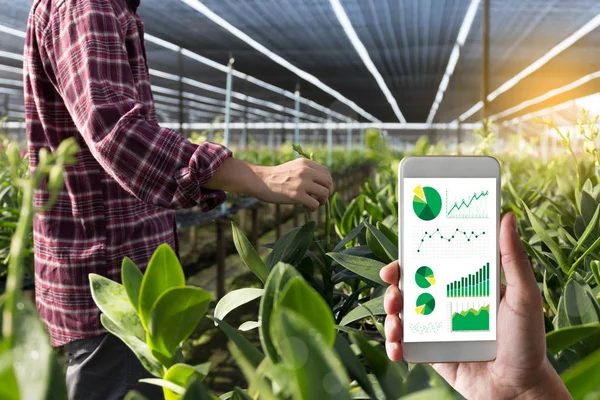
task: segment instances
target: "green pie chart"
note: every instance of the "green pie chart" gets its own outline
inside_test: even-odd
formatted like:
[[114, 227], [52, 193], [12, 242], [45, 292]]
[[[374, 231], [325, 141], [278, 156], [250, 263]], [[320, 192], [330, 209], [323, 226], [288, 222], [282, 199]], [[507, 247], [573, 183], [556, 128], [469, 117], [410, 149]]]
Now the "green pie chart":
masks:
[[425, 186], [426, 187], [418, 186], [414, 190], [415, 195], [413, 198], [413, 208], [416, 214], [421, 220], [428, 221], [435, 219], [439, 214], [442, 208], [442, 200], [438, 191], [431, 187]]
[[415, 310], [417, 314], [424, 315], [428, 315], [432, 313], [435, 308], [435, 299], [431, 294], [427, 293], [423, 293], [417, 298], [416, 303], [416, 308]]
[[432, 269], [426, 266], [421, 266], [416, 272], [415, 276], [415, 280], [417, 284], [420, 288], [429, 288], [430, 286], [434, 285], [436, 281]]

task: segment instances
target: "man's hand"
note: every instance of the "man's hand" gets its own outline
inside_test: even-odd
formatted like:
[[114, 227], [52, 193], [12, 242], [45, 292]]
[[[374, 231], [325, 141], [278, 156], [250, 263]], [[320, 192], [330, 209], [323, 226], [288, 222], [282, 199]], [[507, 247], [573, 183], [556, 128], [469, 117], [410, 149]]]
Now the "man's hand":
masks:
[[[512, 399], [519, 398], [570, 399], [571, 397], [546, 357], [546, 346], [541, 295], [525, 250], [516, 231], [516, 217], [511, 212], [502, 219], [499, 241], [502, 267], [505, 274], [507, 285], [501, 289], [502, 298], [498, 309], [497, 330], [497, 359], [491, 362], [469, 363], [438, 363], [432, 365], [443, 378], [467, 399]], [[383, 268], [381, 272], [382, 279], [391, 285], [386, 291], [384, 305], [387, 315], [385, 323], [386, 349], [389, 357], [393, 360], [402, 359], [402, 325], [399, 317], [402, 307], [402, 297], [399, 287], [400, 266], [397, 261]]]
[[289, 204], [301, 204], [311, 211], [316, 210], [319, 206], [324, 204], [331, 195], [333, 190], [333, 183], [332, 178], [327, 168], [311, 160], [300, 158], [274, 167], [255, 166], [234, 158], [229, 157], [204, 187], [211, 189], [217, 189], [246, 194], [268, 203]]

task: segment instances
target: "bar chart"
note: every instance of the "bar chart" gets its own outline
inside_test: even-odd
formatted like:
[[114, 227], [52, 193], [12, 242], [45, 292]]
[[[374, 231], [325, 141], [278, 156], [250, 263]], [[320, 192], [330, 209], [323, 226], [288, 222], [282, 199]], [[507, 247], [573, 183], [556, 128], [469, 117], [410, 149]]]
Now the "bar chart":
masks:
[[447, 297], [451, 298], [462, 297], [486, 297], [490, 295], [490, 280], [489, 263], [487, 263], [473, 274], [470, 274], [446, 285], [447, 287]]

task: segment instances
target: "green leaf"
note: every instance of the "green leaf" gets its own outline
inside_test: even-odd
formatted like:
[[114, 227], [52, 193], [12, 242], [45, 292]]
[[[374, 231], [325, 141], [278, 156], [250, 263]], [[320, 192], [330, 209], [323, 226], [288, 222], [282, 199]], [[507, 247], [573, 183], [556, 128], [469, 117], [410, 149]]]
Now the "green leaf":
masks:
[[[183, 388], [187, 388], [191, 382], [190, 379], [194, 376], [198, 381], [202, 381], [208, 373], [210, 363], [201, 364], [195, 367], [185, 364], [178, 363], [170, 367], [163, 378], [165, 380], [173, 383]], [[168, 388], [165, 388], [165, 400], [178, 400], [180, 397], [178, 393], [174, 392]]]
[[356, 307], [347, 313], [343, 318], [339, 324], [343, 326], [350, 324], [350, 323], [370, 316], [369, 310], [375, 315], [384, 315], [385, 311], [383, 307], [384, 297], [382, 296], [370, 300]]
[[569, 262], [572, 262], [574, 256], [586, 243], [591, 233], [596, 231], [597, 224], [598, 218], [600, 214], [600, 206], [599, 204], [591, 219], [590, 223], [588, 223], [586, 228], [579, 238], [577, 243], [573, 250], [572, 249], [571, 255], [569, 258]]
[[385, 223], [378, 222], [376, 225], [377, 229], [383, 233], [388, 239], [396, 248], [396, 251], [399, 243], [399, 239], [398, 234], [384, 224]]
[[293, 278], [299, 276], [299, 273], [290, 265], [282, 263], [278, 263], [273, 269], [270, 274], [265, 285], [265, 291], [261, 300], [259, 311], [260, 337], [263, 349], [274, 363], [279, 359], [275, 348], [270, 336], [270, 331], [271, 315], [285, 285]]
[[315, 221], [310, 221], [301, 227], [295, 228], [284, 235], [281, 238], [275, 245], [272, 252], [267, 257], [266, 265], [269, 270], [273, 268], [278, 262], [281, 262], [296, 265], [304, 256], [309, 247], [312, 242], [316, 225]]
[[154, 253], [145, 272], [140, 291], [139, 311], [142, 324], [148, 330], [151, 314], [155, 304], [161, 295], [171, 288], [185, 286], [185, 278], [183, 270], [177, 257], [173, 250], [166, 244], [162, 244]]
[[123, 400], [148, 400], [147, 398], [140, 393], [136, 391], [132, 390], [130, 390], [126, 395]]
[[581, 194], [581, 214], [587, 226], [590, 223], [595, 212], [598, 207], [598, 203], [588, 192], [584, 191]]
[[364, 222], [362, 222], [356, 226], [349, 234], [344, 237], [342, 241], [341, 241], [334, 247], [333, 252], [337, 252], [343, 249], [344, 249], [345, 245], [355, 239], [362, 231], [364, 227]]
[[588, 324], [572, 326], [549, 332], [546, 336], [546, 342], [548, 350], [555, 354], [579, 342], [595, 333], [600, 333], [600, 323], [595, 323], [593, 324]]
[[377, 398], [372, 383], [368, 377], [364, 367], [357, 356], [352, 350], [347, 340], [341, 335], [336, 335], [335, 346], [334, 347], [347, 371], [351, 378], [355, 379], [363, 390], [372, 398]]
[[226, 322], [213, 318], [219, 327], [228, 337], [230, 341], [234, 343], [237, 349], [241, 351], [253, 368], [257, 368], [264, 358], [264, 355], [250, 342], [240, 333]]
[[260, 400], [276, 400], [276, 398], [272, 391], [271, 386], [257, 371], [258, 364], [255, 365], [247, 356], [247, 353], [243, 351], [238, 347], [236, 342], [230, 342], [228, 346], [233, 357], [236, 361], [250, 385], [250, 389], [248, 389], [249, 394], [256, 398], [254, 391], [258, 391], [256, 394], [260, 393]]
[[3, 353], [0, 353], [0, 382], [3, 382], [0, 386], [0, 399], [13, 400], [20, 400], [18, 383], [14, 372], [12, 359], [11, 354], [8, 350]]
[[561, 269], [565, 272], [569, 272], [569, 264], [567, 258], [558, 243], [556, 243], [546, 231], [546, 227], [544, 227], [543, 222], [533, 213], [531, 211], [524, 202], [522, 204], [526, 212], [531, 223], [532, 227], [536, 233], [548, 247], [556, 259]]
[[568, 318], [567, 313], [565, 306], [565, 298], [564, 294], [560, 297], [557, 308], [557, 313], [553, 322], [556, 330], [567, 327], [571, 325]]
[[177, 348], [180, 343], [191, 335], [207, 310], [211, 299], [211, 295], [202, 289], [194, 287], [173, 287], [162, 294], [156, 303], [150, 318], [149, 329], [150, 347], [152, 351], [157, 351], [165, 357], [170, 358], [174, 355]]
[[233, 400], [253, 400], [246, 392], [241, 389], [237, 387], [236, 387], [233, 392], [233, 394], [231, 398]]
[[401, 369], [397, 364], [389, 360], [387, 356], [380, 350], [374, 347], [361, 335], [355, 334], [351, 334], [352, 341], [358, 345], [365, 360], [375, 375], [383, 391], [388, 399], [397, 399], [403, 394], [402, 389], [404, 381], [407, 377], [407, 373]]
[[543, 273], [543, 294], [550, 308], [556, 316], [557, 311], [557, 307], [554, 300], [553, 296], [548, 287], [548, 270], [544, 270]]
[[106, 314], [109, 319], [137, 337], [142, 340], [144, 340], [146, 333], [137, 312], [132, 304], [124, 286], [100, 275], [94, 274], [89, 274], [89, 278], [92, 296], [96, 304], [102, 313]]
[[[380, 258], [386, 262], [390, 263], [398, 259], [398, 250], [397, 246], [390, 241], [385, 235], [372, 225], [365, 221], [365, 225], [367, 226], [368, 230], [376, 240], [378, 242], [379, 246], [384, 252], [384, 257]], [[369, 246], [376, 255], [377, 253]], [[369, 236], [367, 234], [367, 241]]]
[[120, 325], [117, 324], [108, 318], [105, 314], [101, 314], [101, 323], [107, 331], [121, 339], [133, 352], [144, 367], [148, 371], [153, 375], [157, 377], [162, 377], [163, 373], [163, 366], [155, 359], [146, 343], [128, 330]]
[[326, 254], [345, 268], [354, 272], [358, 275], [380, 285], [388, 285], [380, 278], [379, 274], [380, 270], [386, 265], [378, 261], [354, 256], [342, 253], [330, 253]]
[[575, 400], [580, 399], [584, 399], [588, 393], [598, 388], [600, 380], [600, 350], [597, 350], [572, 367], [561, 374], [561, 378], [568, 390]]
[[331, 204], [333, 216], [334, 217], [336, 221], [341, 221], [341, 219], [346, 210], [346, 209], [345, 205], [338, 192], [336, 192], [333, 196], [331, 200]]
[[[51, 388], [52, 367], [54, 360], [52, 347], [50, 345], [46, 329], [33, 305], [27, 298], [19, 298], [17, 302], [16, 320], [14, 330], [13, 346], [9, 353], [0, 353], [0, 375], [3, 379], [0, 386], [4, 386], [5, 378], [7, 383], [7, 391], [19, 395], [21, 399], [45, 399]], [[18, 392], [14, 392], [14, 377], [18, 386]]]
[[[156, 378], [145, 378], [139, 380], [139, 382], [159, 386], [169, 390], [173, 392], [177, 395], [181, 395], [185, 393], [185, 388], [172, 382], [168, 381], [164, 379]], [[169, 400], [171, 399], [166, 399]]]
[[296, 312], [286, 307], [278, 307], [273, 317], [275, 322], [271, 326], [271, 334], [275, 341], [278, 352], [286, 366], [293, 371], [299, 394], [298, 398], [305, 399], [351, 399], [347, 389], [350, 382], [341, 363], [322, 335], [313, 327], [311, 323]]
[[598, 314], [591, 299], [587, 294], [585, 288], [575, 278], [568, 281], [564, 290], [565, 306], [566, 315], [571, 325], [577, 325], [595, 323], [599, 322]]
[[263, 283], [267, 280], [269, 272], [265, 264], [248, 239], [241, 229], [232, 221], [232, 235], [236, 249], [242, 260], [246, 265]]
[[121, 273], [122, 282], [128, 297], [135, 310], [138, 311], [139, 307], [140, 290], [143, 277], [142, 273], [135, 263], [127, 257], [123, 258]]
[[335, 339], [335, 331], [334, 326], [335, 322], [328, 305], [322, 297], [300, 277], [293, 277], [287, 284], [283, 290], [276, 307], [284, 307], [297, 313], [311, 324], [313, 328], [321, 334], [329, 347], [333, 346]]
[[243, 323], [238, 327], [238, 330], [243, 331], [249, 331], [257, 328], [260, 327], [260, 323], [257, 321], [247, 321]]
[[214, 311], [214, 317], [221, 320], [229, 313], [242, 305], [246, 304], [262, 296], [264, 292], [264, 289], [250, 288], [243, 288], [227, 293], [217, 304]]

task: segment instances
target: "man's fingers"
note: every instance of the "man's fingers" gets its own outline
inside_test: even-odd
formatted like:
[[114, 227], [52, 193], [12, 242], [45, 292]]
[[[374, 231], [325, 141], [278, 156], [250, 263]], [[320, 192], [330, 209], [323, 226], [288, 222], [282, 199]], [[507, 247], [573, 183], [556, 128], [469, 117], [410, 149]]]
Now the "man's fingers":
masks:
[[386, 351], [390, 360], [394, 361], [398, 361], [402, 359], [402, 355], [403, 355], [401, 343], [397, 342], [394, 342], [386, 341]]
[[402, 296], [398, 286], [390, 285], [386, 290], [384, 297], [384, 309], [387, 315], [398, 315], [402, 310]]
[[384, 326], [385, 330], [386, 340], [393, 342], [400, 342], [402, 339], [402, 327], [401, 322], [398, 315], [387, 315]]
[[311, 175], [314, 182], [327, 189], [329, 197], [332, 194], [333, 190], [333, 182], [331, 177], [327, 172], [327, 174], [312, 170], [311, 171]]
[[306, 190], [308, 194], [313, 196], [316, 197], [321, 205], [324, 205], [329, 197], [329, 190], [325, 187], [317, 183], [313, 182], [312, 182], [307, 185], [307, 190]]
[[294, 199], [297, 201], [302, 205], [312, 212], [318, 209], [319, 205], [320, 205], [319, 201], [306, 193], [304, 193], [299, 195], [297, 199]]
[[392, 285], [399, 285], [400, 270], [399, 261], [395, 261], [380, 269], [380, 275], [381, 279], [385, 282]]
[[500, 249], [502, 267], [506, 278], [507, 286], [522, 286], [537, 290], [537, 284], [529, 260], [528, 255], [520, 239], [516, 229], [517, 220], [514, 213], [509, 213], [504, 216], [501, 222], [499, 243]]

